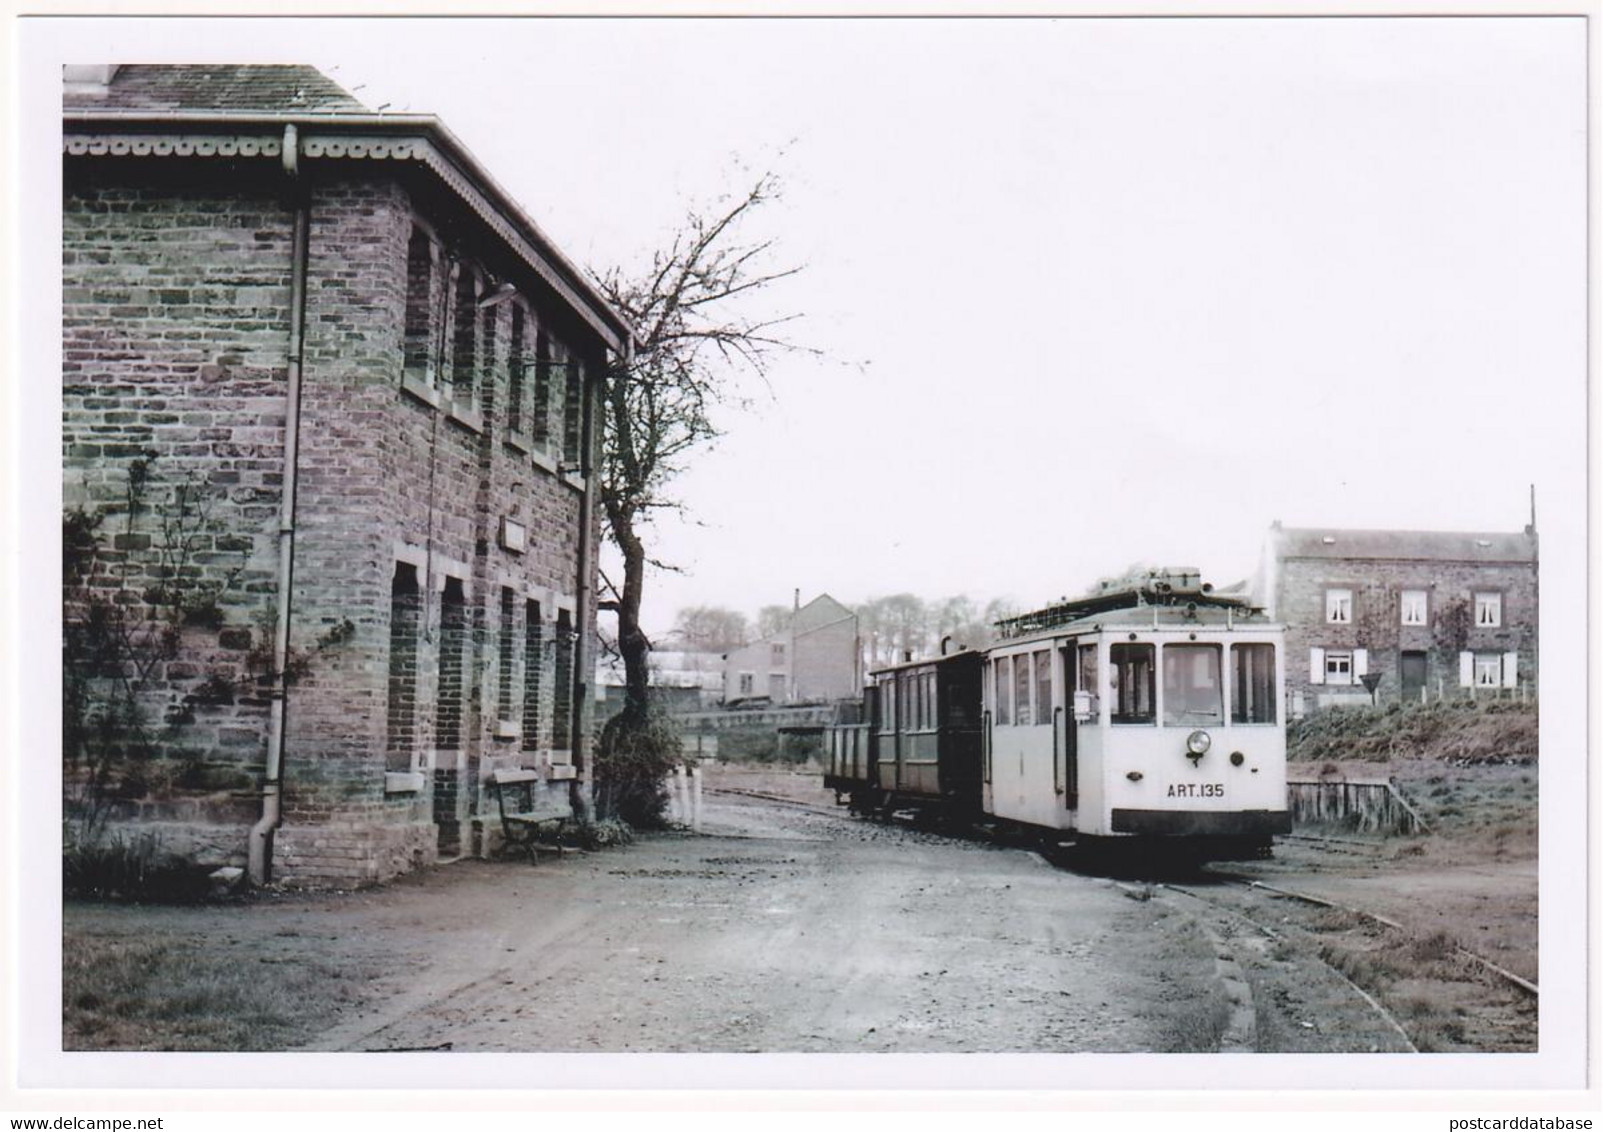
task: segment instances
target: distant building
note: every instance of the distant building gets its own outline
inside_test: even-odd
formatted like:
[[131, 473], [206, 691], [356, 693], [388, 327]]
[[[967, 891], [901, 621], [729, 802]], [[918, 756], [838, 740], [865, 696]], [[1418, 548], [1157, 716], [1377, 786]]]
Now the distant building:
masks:
[[1282, 528], [1277, 521], [1266, 537], [1257, 588], [1269, 615], [1286, 624], [1286, 691], [1293, 711], [1372, 700], [1363, 676], [1377, 677], [1376, 700], [1383, 702], [1535, 691], [1537, 675], [1538, 540], [1533, 526], [1520, 533], [1437, 532]]
[[[725, 661], [720, 653], [695, 650], [653, 649], [649, 654], [650, 684], [653, 694], [665, 709], [672, 713], [692, 712], [716, 706], [722, 697]], [[597, 685], [596, 710], [599, 719], [607, 719], [621, 709], [626, 683], [622, 657], [608, 654], [598, 661], [596, 677]]]
[[856, 697], [861, 692], [860, 645], [857, 615], [826, 593], [795, 610], [787, 630], [732, 651], [724, 656], [723, 698], [726, 705], [761, 698], [775, 704], [804, 703]]

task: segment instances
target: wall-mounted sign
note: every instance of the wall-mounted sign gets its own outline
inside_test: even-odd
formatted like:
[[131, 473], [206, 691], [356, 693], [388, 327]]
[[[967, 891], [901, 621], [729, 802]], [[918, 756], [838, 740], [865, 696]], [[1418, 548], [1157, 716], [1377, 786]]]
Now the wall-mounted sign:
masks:
[[508, 551], [522, 554], [526, 546], [526, 530], [523, 525], [508, 517], [503, 516], [500, 521], [500, 545]]

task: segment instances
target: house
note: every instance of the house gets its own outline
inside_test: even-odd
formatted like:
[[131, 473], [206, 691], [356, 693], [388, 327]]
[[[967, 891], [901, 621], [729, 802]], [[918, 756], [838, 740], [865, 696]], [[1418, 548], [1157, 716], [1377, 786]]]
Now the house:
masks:
[[597, 541], [595, 376], [624, 349], [630, 329], [469, 151], [432, 115], [373, 113], [313, 68], [300, 66], [69, 66], [64, 108], [63, 444], [66, 508], [101, 524], [93, 562], [67, 591], [67, 624], [97, 602], [149, 624], [175, 578], [207, 597], [206, 615], [171, 620], [171, 654], [150, 669], [139, 695], [166, 722], [150, 764], [117, 784], [111, 822], [154, 830], [201, 861], [248, 864], [254, 881], [344, 888], [487, 847], [486, 776], [503, 766], [538, 769], [549, 792], [583, 803], [588, 782]]
[[723, 666], [723, 697], [726, 704], [762, 698], [774, 704], [809, 703], [852, 698], [861, 694], [860, 640], [857, 615], [825, 593], [794, 609], [789, 626], [784, 631], [726, 653]]
[[1284, 528], [1276, 521], [1265, 539], [1256, 595], [1272, 618], [1286, 625], [1286, 683], [1292, 714], [1325, 706], [1372, 702], [1367, 676], [1377, 702], [1534, 693], [1537, 684], [1538, 542], [1534, 525], [1518, 533], [1445, 532]]
[[[721, 697], [723, 682], [723, 660], [720, 654], [701, 650], [653, 648], [649, 655], [650, 686], [657, 701], [670, 713], [702, 710], [716, 705]], [[607, 655], [598, 660], [596, 679], [596, 707], [598, 718], [607, 719], [621, 709], [626, 685], [624, 666], [620, 656]]]

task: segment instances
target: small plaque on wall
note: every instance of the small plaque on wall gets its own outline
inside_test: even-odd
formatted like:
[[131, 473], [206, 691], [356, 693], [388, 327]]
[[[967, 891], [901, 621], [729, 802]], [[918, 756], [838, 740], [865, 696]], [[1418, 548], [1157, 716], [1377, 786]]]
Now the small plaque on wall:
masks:
[[526, 546], [526, 530], [523, 525], [508, 517], [502, 516], [500, 523], [500, 544], [506, 551], [523, 554]]

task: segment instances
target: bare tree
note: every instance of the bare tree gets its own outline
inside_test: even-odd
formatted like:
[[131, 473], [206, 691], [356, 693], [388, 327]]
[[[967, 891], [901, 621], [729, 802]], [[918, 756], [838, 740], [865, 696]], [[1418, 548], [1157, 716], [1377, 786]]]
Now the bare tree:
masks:
[[626, 730], [644, 725], [647, 708], [650, 643], [639, 627], [647, 567], [672, 568], [652, 557], [649, 547], [651, 522], [660, 512], [684, 510], [669, 488], [687, 458], [720, 434], [712, 415], [718, 406], [747, 403], [739, 387], [743, 376], [764, 380], [773, 355], [801, 349], [785, 336], [786, 325], [798, 316], [753, 313], [751, 300], [801, 268], [771, 266], [772, 239], [749, 239], [742, 232], [745, 221], [780, 195], [776, 176], [764, 173], [746, 193], [705, 210], [693, 210], [665, 249], [659, 250], [639, 274], [615, 268], [595, 275], [603, 296], [635, 327], [636, 349], [603, 375], [601, 497], [609, 535], [622, 555], [623, 577], [603, 607], [617, 614], [617, 638], [625, 669], [625, 701], [616, 725]]
[[793, 608], [783, 605], [767, 605], [758, 609], [756, 635], [757, 639], [765, 639], [785, 634], [789, 631], [793, 616]]
[[725, 652], [743, 645], [750, 635], [747, 619], [743, 613], [725, 608], [712, 606], [693, 606], [680, 609], [676, 615], [674, 631], [688, 649], [712, 652]]

